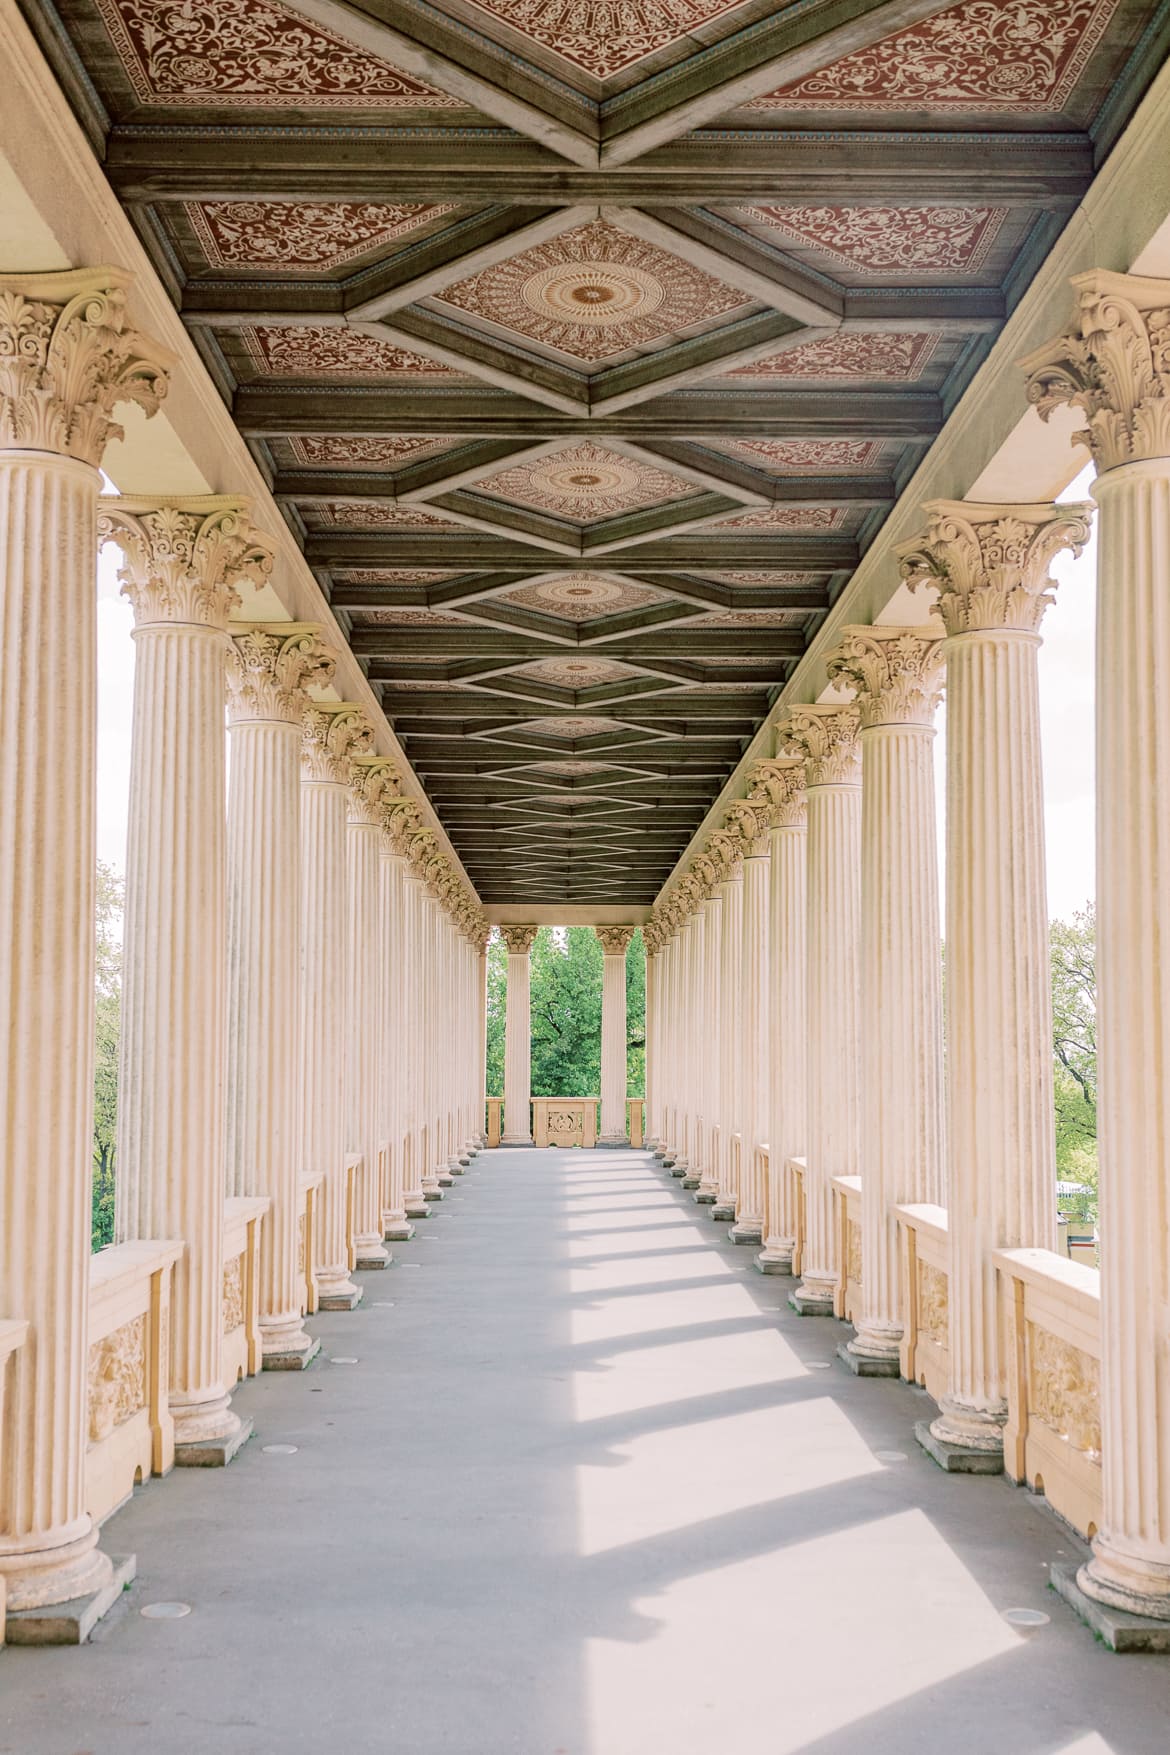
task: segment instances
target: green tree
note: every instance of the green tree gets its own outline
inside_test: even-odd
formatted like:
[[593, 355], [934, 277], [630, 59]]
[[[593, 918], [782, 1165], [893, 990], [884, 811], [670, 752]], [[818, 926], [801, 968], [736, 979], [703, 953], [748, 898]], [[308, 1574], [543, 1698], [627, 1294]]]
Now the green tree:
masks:
[[98, 1250], [113, 1241], [116, 1115], [121, 972], [121, 924], [124, 896], [123, 880], [113, 868], [99, 861], [97, 867], [95, 992], [95, 1100], [92, 1211], [92, 1248]]
[[1079, 1181], [1097, 1189], [1097, 1123], [1095, 910], [1092, 905], [1074, 914], [1070, 921], [1053, 921], [1049, 929], [1052, 992], [1057, 1162], [1062, 1179]]
[[485, 1094], [490, 1097], [502, 1097], [504, 1093], [504, 1068], [507, 950], [498, 928], [493, 928], [488, 942], [486, 984], [487, 996]]
[[634, 1097], [645, 1097], [646, 1023], [646, 958], [642, 932], [640, 928], [635, 932], [628, 951], [626, 965], [627, 993], [627, 1096]]

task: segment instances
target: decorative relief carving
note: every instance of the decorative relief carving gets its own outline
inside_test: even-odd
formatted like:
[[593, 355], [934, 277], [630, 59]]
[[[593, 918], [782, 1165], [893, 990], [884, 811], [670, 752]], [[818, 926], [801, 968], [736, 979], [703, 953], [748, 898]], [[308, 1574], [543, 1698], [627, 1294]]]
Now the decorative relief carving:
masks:
[[743, 875], [743, 844], [738, 834], [725, 829], [713, 832], [707, 839], [707, 849], [718, 865], [720, 883], [740, 881]]
[[249, 359], [261, 375], [311, 379], [390, 380], [396, 383], [423, 383], [440, 379], [453, 383], [465, 381], [463, 374], [439, 361], [418, 355], [376, 335], [343, 326], [307, 325], [286, 326], [259, 325], [242, 327], [238, 333]]
[[88, 1366], [88, 1436], [91, 1443], [101, 1443], [119, 1426], [147, 1404], [147, 1317], [141, 1314], [90, 1346]]
[[862, 1283], [862, 1233], [860, 1224], [853, 1220], [847, 1220], [846, 1274], [848, 1280], [859, 1287]]
[[664, 595], [652, 588], [587, 572], [570, 574], [515, 588], [501, 594], [495, 601], [519, 604], [565, 620], [580, 623], [660, 601]]
[[1073, 437], [1089, 447], [1099, 470], [1104, 471], [1135, 460], [1170, 457], [1170, 280], [1094, 271], [1072, 277], [1077, 300], [1070, 329], [1019, 362], [1028, 379], [1028, 399], [1046, 420], [1054, 408], [1066, 404], [1084, 409], [1089, 427]]
[[527, 956], [530, 952], [538, 930], [536, 925], [508, 925], [500, 925], [500, 932], [509, 954], [519, 954]]
[[578, 1106], [557, 1107], [551, 1104], [547, 1111], [547, 1132], [560, 1145], [583, 1143], [584, 1125], [583, 1110]]
[[317, 638], [317, 626], [305, 624], [256, 625], [234, 635], [227, 659], [228, 712], [231, 723], [274, 720], [299, 726], [309, 701], [307, 689], [326, 686], [333, 678], [337, 656]]
[[315, 514], [319, 522], [329, 526], [360, 529], [430, 529], [461, 530], [466, 528], [450, 518], [441, 517], [413, 503], [398, 505], [375, 502], [351, 501], [333, 501], [315, 506]]
[[317, 703], [307, 709], [302, 720], [302, 775], [306, 780], [344, 785], [348, 782], [351, 761], [357, 756], [372, 751], [374, 729], [359, 707], [352, 703]]
[[715, 525], [717, 529], [775, 530], [779, 529], [828, 531], [840, 528], [845, 523], [846, 509], [841, 506], [800, 507], [774, 505], [751, 510], [719, 519]]
[[929, 333], [894, 331], [887, 332], [841, 331], [817, 340], [798, 343], [778, 353], [734, 368], [727, 375], [729, 379], [766, 381], [787, 378], [834, 379], [845, 377], [871, 381], [907, 380], [919, 377], [938, 346], [938, 337]]
[[306, 1216], [304, 1212], [298, 1214], [297, 1231], [297, 1246], [296, 1265], [298, 1274], [304, 1275], [306, 1267]]
[[[395, 470], [405, 463], [423, 460], [450, 448], [451, 440], [439, 437], [306, 434], [288, 436], [286, 441], [295, 460], [306, 466], [345, 467]], [[405, 569], [399, 576], [407, 578], [427, 577]], [[393, 569], [378, 576], [394, 577]], [[357, 577], [355, 572], [344, 577]]]
[[860, 716], [857, 707], [817, 704], [791, 707], [778, 730], [778, 745], [785, 754], [803, 758], [806, 764], [806, 783], [808, 787], [827, 785], [861, 785]]
[[383, 800], [382, 824], [392, 855], [403, 859], [407, 857], [410, 838], [417, 833], [422, 821], [421, 811], [413, 801], [392, 797]]
[[767, 808], [742, 801], [730, 805], [724, 814], [728, 832], [740, 836], [744, 857], [761, 858], [769, 856], [768, 821]]
[[385, 806], [388, 800], [401, 795], [401, 779], [398, 769], [391, 759], [374, 754], [357, 755], [351, 760], [348, 777], [349, 791], [348, 819], [352, 822], [379, 827], [383, 826]]
[[[866, 278], [886, 275], [974, 273], [982, 266], [1009, 210], [1002, 208], [959, 206], [922, 207], [882, 205], [764, 205], [732, 209], [731, 218], [767, 228], [794, 243], [826, 255], [831, 262]], [[860, 442], [839, 441], [843, 446]]]
[[1078, 556], [1089, 538], [1092, 507], [1089, 503], [1014, 505], [996, 506], [937, 500], [923, 504], [929, 522], [922, 536], [897, 548], [902, 577], [912, 586], [933, 585], [939, 592], [938, 608], [949, 636], [976, 630], [1012, 629], [1036, 632], [1056, 588], [1048, 570], [1056, 555], [1068, 548]]
[[918, 1293], [918, 1328], [921, 1336], [946, 1351], [949, 1346], [949, 1282], [946, 1273], [919, 1258], [917, 1265]]
[[569, 690], [580, 690], [626, 680], [637, 672], [624, 663], [610, 660], [580, 658], [541, 660], [519, 667], [523, 675], [533, 681], [544, 682]]
[[98, 466], [109, 440], [123, 436], [111, 413], [118, 403], [136, 403], [151, 417], [166, 395], [171, 356], [127, 325], [126, 292], [132, 278], [112, 270], [0, 276], [0, 446], [50, 452]]
[[651, 506], [694, 497], [698, 490], [688, 481], [588, 439], [483, 478], [474, 484], [475, 493], [542, 511], [579, 524], [588, 524]]
[[721, 439], [714, 449], [777, 473], [854, 473], [877, 466], [884, 448], [880, 441], [844, 439], [823, 440]]
[[1028, 1413], [1093, 1461], [1100, 1461], [1101, 1445], [1100, 1370], [1098, 1361], [1037, 1324], [1027, 1323], [1028, 1378]]
[[619, 956], [624, 958], [636, 929], [632, 926], [595, 926], [594, 930], [606, 956]]
[[243, 1256], [237, 1255], [226, 1262], [224, 1267], [222, 1300], [223, 1330], [226, 1335], [244, 1323], [244, 1295]]
[[597, 79], [604, 79], [632, 66], [743, 4], [743, 0], [619, 0], [615, 3], [582, 4], [580, 0], [474, 0], [481, 10]]
[[806, 824], [805, 762], [795, 756], [756, 761], [749, 773], [749, 802], [758, 810], [765, 809], [769, 828], [802, 827]]
[[162, 622], [182, 622], [224, 628], [231, 610], [241, 602], [236, 585], [246, 579], [259, 589], [269, 577], [274, 562], [270, 545], [251, 525], [249, 501], [224, 495], [154, 500], [123, 496], [102, 498], [99, 505], [98, 544], [112, 542], [122, 550], [126, 564], [117, 572], [123, 593], [131, 600], [137, 627]]
[[250, 269], [268, 273], [284, 269], [324, 272], [368, 254], [454, 211], [452, 204], [409, 204], [260, 201], [188, 202], [183, 209], [210, 266], [221, 270]]
[[845, 627], [841, 644], [825, 661], [829, 678], [852, 687], [856, 693], [863, 727], [914, 724], [932, 726], [942, 695], [944, 662], [941, 650], [942, 635], [922, 628], [901, 628], [890, 626]]

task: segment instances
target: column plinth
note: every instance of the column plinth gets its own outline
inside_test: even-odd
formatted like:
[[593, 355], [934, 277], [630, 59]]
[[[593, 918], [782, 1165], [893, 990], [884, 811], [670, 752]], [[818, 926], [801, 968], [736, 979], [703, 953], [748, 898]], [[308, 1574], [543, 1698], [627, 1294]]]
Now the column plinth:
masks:
[[531, 1119], [530, 954], [538, 928], [530, 925], [508, 926], [500, 928], [508, 951], [505, 1028], [505, 1081], [503, 1128], [501, 1144], [505, 1146], [526, 1146], [532, 1143]]
[[623, 1146], [627, 1140], [627, 1033], [626, 956], [635, 928], [622, 926], [599, 926], [594, 929], [603, 950], [601, 1070], [601, 1126], [598, 1145]]

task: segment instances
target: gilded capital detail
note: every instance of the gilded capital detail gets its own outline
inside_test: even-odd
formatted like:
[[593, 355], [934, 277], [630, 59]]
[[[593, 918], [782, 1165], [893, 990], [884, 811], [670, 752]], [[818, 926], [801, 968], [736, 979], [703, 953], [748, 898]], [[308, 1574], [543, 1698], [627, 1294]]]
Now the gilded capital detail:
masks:
[[863, 730], [886, 725], [919, 725], [932, 728], [941, 697], [944, 666], [941, 633], [918, 627], [858, 626], [844, 628], [841, 644], [826, 660], [830, 678], [855, 690]]
[[606, 956], [619, 956], [624, 958], [636, 930], [634, 926], [595, 925], [594, 930]]
[[806, 766], [806, 786], [811, 787], [833, 785], [861, 785], [861, 763], [859, 739], [860, 713], [858, 707], [831, 704], [790, 707], [778, 731], [779, 744], [786, 754], [802, 758]]
[[131, 600], [137, 628], [161, 623], [190, 624], [226, 630], [229, 613], [241, 602], [236, 585], [245, 579], [260, 587], [272, 572], [273, 559], [269, 543], [251, 526], [249, 501], [232, 496], [212, 495], [175, 498], [103, 497], [99, 503], [98, 543], [111, 542], [122, 550], [125, 564], [118, 572], [123, 594]]
[[1048, 572], [1056, 556], [1066, 549], [1079, 556], [1089, 538], [1092, 507], [1088, 502], [989, 505], [939, 500], [924, 503], [928, 524], [921, 536], [897, 549], [902, 577], [911, 587], [934, 586], [939, 592], [938, 608], [948, 635], [978, 631], [1011, 630], [1036, 633], [1057, 586]]
[[391, 759], [372, 753], [355, 755], [350, 762], [348, 775], [349, 799], [348, 817], [350, 822], [382, 828], [384, 802], [391, 797], [399, 796], [401, 791], [399, 770]]
[[538, 930], [537, 925], [501, 925], [500, 932], [509, 954], [518, 954], [527, 956], [530, 952]]
[[227, 656], [228, 710], [231, 724], [274, 721], [299, 726], [309, 702], [308, 688], [327, 686], [333, 678], [336, 655], [317, 638], [317, 624], [257, 624], [232, 633], [232, 644]]
[[311, 704], [303, 714], [301, 759], [303, 780], [344, 785], [348, 783], [351, 759], [371, 751], [374, 737], [373, 727], [357, 704], [328, 702]]
[[1027, 379], [1027, 398], [1045, 421], [1059, 405], [1080, 407], [1089, 419], [1087, 428], [1073, 435], [1073, 443], [1087, 444], [1100, 472], [1134, 461], [1170, 457], [1170, 280], [1094, 270], [1072, 277], [1076, 300], [1070, 328], [1018, 362]]
[[133, 276], [112, 267], [44, 274], [0, 275], [0, 448], [50, 452], [98, 467], [109, 440], [122, 437], [122, 429], [111, 417], [118, 403], [137, 403], [149, 417], [156, 413], [166, 394], [173, 356], [127, 324], [126, 293]]

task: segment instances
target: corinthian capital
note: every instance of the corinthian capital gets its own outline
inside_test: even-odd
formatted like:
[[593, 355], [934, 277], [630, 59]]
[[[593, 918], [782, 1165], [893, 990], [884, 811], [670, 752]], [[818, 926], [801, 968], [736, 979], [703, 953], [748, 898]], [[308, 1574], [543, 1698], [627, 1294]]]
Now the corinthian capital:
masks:
[[412, 801], [393, 796], [383, 798], [381, 821], [392, 854], [397, 857], [406, 858], [410, 839], [418, 831], [422, 820], [420, 808]]
[[737, 833], [724, 829], [713, 832], [708, 838], [707, 848], [717, 867], [719, 883], [742, 879], [743, 842]]
[[518, 954], [527, 956], [530, 952], [538, 930], [536, 925], [509, 925], [500, 926], [501, 934], [509, 954]]
[[745, 857], [757, 858], [767, 856], [769, 852], [767, 807], [764, 801], [738, 801], [729, 807], [725, 813], [727, 833], [738, 835], [742, 844], [742, 850]]
[[769, 828], [802, 827], [806, 820], [805, 779], [805, 764], [800, 758], [780, 756], [755, 763], [748, 776], [750, 784], [748, 799], [753, 807], [766, 809]]
[[122, 437], [122, 428], [112, 420], [112, 410], [120, 403], [137, 403], [152, 417], [166, 394], [173, 356], [126, 324], [126, 291], [133, 277], [115, 268], [56, 273], [0, 276], [0, 447], [50, 452], [99, 466], [109, 440]]
[[1089, 446], [1099, 470], [1104, 471], [1135, 460], [1170, 457], [1170, 281], [1096, 270], [1072, 277], [1076, 300], [1070, 328], [1018, 362], [1027, 377], [1027, 397], [1045, 420], [1057, 406], [1068, 405], [1084, 409], [1089, 426], [1072, 437]]
[[239, 630], [232, 629], [232, 644], [227, 657], [228, 707], [230, 723], [276, 721], [299, 726], [309, 702], [308, 688], [325, 686], [333, 679], [336, 655], [317, 638], [317, 624], [282, 623], [252, 626]]
[[312, 703], [302, 718], [302, 776], [305, 780], [345, 785], [349, 779], [350, 763], [356, 756], [370, 752], [373, 742], [373, 727], [356, 703]]
[[859, 735], [861, 714], [856, 706], [823, 703], [791, 707], [778, 729], [778, 745], [785, 753], [802, 759], [806, 769], [806, 786], [811, 787], [830, 785], [859, 785], [861, 777]]
[[351, 822], [377, 827], [382, 827], [384, 803], [387, 799], [400, 795], [400, 777], [398, 769], [391, 759], [373, 753], [354, 755], [350, 762], [348, 776], [349, 798], [348, 817]]
[[941, 698], [944, 663], [941, 651], [942, 634], [919, 627], [859, 626], [845, 628], [840, 646], [826, 660], [829, 678], [848, 684], [855, 690], [863, 728], [885, 725], [932, 725]]
[[1092, 509], [1090, 503], [997, 505], [937, 500], [923, 504], [928, 521], [924, 534], [897, 549], [902, 577], [913, 587], [926, 583], [939, 591], [938, 608], [948, 634], [1007, 629], [1036, 632], [1057, 587], [1048, 570], [1056, 556], [1066, 548], [1079, 555], [1088, 539]]
[[236, 584], [246, 578], [259, 587], [269, 577], [273, 563], [270, 545], [251, 525], [249, 501], [231, 496], [213, 495], [176, 498], [102, 497], [98, 523], [99, 543], [112, 542], [122, 550], [125, 564], [117, 573], [123, 592], [131, 601], [137, 626], [180, 622], [226, 629], [228, 615], [240, 602]]
[[606, 956], [619, 956], [624, 958], [635, 931], [634, 926], [614, 925], [599, 926], [595, 925], [594, 930]]

